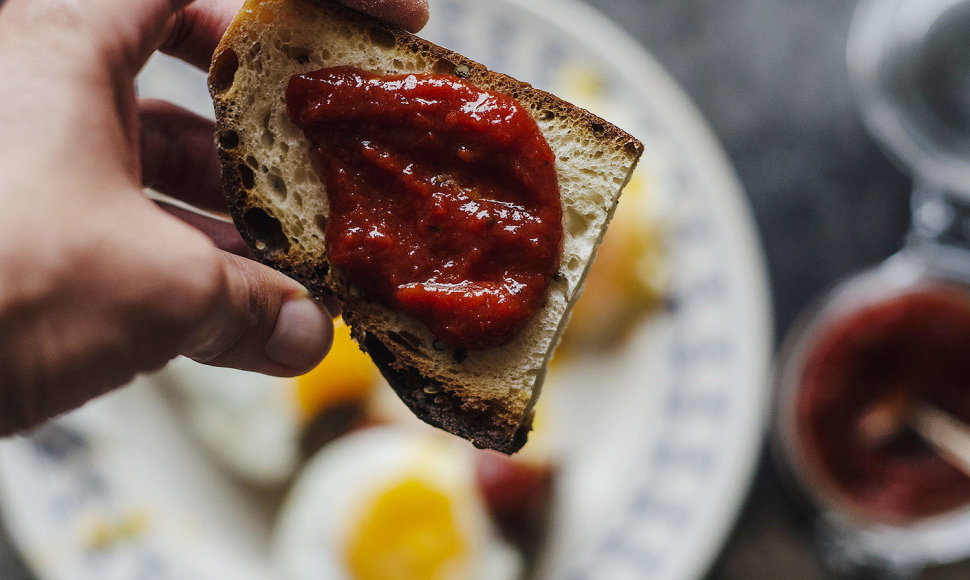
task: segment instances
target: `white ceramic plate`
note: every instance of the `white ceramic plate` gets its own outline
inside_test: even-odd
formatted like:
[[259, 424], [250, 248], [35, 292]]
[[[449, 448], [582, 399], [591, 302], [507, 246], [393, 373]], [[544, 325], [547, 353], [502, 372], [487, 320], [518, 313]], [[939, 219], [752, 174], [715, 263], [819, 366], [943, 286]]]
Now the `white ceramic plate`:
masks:
[[[769, 298], [761, 253], [741, 188], [716, 141], [683, 93], [639, 45], [593, 10], [573, 0], [432, 0], [432, 20], [422, 35], [499, 70], [576, 101], [636, 135], [647, 148], [638, 171], [645, 177], [666, 229], [672, 271], [669, 308], [649, 320], [622, 349], [603, 359], [560, 370], [553, 379], [560, 422], [570, 425], [552, 536], [542, 562], [540, 578], [689, 580], [701, 577], [716, 555], [739, 509], [759, 452], [768, 399], [768, 370], [771, 347]], [[262, 506], [207, 462], [158, 393], [142, 381], [39, 430], [35, 435], [0, 443], [0, 501], [7, 530], [37, 575], [44, 580], [272, 578], [265, 555], [269, 517]], [[140, 82], [143, 94], [168, 98], [211, 115], [202, 77], [165, 59], [155, 59]]]

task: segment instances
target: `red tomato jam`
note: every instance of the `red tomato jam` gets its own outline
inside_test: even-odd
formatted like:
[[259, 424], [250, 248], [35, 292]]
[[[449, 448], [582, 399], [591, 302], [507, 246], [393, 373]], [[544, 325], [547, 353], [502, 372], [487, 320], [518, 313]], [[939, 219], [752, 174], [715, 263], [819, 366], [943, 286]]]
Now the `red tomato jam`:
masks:
[[291, 77], [286, 93], [288, 115], [314, 145], [331, 208], [324, 239], [332, 262], [347, 279], [372, 298], [418, 317], [439, 339], [458, 347], [481, 349], [506, 343], [522, 329], [545, 299], [550, 281], [559, 266], [562, 244], [562, 214], [554, 155], [531, 116], [514, 99], [477, 88], [456, 76], [420, 74], [381, 76], [342, 66]]
[[970, 478], [946, 462], [900, 418], [898, 427], [879, 439], [864, 436], [864, 422], [876, 407], [904, 400], [908, 406], [926, 402], [970, 423], [970, 295], [937, 285], [899, 295], [860, 309], [828, 327], [812, 347], [801, 375], [795, 413], [797, 434], [808, 458], [857, 510], [882, 521], [899, 522], [940, 514], [970, 502]]

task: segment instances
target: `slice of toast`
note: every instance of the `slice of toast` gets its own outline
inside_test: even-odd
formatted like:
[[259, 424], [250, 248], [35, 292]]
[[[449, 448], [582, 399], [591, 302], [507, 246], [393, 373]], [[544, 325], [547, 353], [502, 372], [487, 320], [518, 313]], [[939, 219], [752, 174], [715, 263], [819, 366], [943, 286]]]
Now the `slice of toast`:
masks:
[[[328, 0], [249, 0], [234, 20], [214, 54], [208, 82], [217, 115], [217, 138], [228, 204], [235, 223], [260, 260], [302, 282], [316, 297], [337, 296], [354, 336], [407, 406], [422, 420], [473, 441], [474, 445], [512, 453], [525, 443], [550, 357], [565, 327], [571, 307], [579, 297], [587, 271], [616, 206], [620, 194], [643, 150], [641, 142], [591, 113], [420, 38]], [[285, 89], [291, 75], [333, 66], [352, 66], [377, 74], [425, 73], [457, 75], [481, 88], [511, 96], [532, 114], [555, 156], [563, 213], [563, 251], [559, 269], [538, 312], [509, 343], [477, 351], [448, 346], [416, 319], [371, 300], [349, 284], [329, 262], [324, 237], [329, 205], [310, 143], [286, 115]]]

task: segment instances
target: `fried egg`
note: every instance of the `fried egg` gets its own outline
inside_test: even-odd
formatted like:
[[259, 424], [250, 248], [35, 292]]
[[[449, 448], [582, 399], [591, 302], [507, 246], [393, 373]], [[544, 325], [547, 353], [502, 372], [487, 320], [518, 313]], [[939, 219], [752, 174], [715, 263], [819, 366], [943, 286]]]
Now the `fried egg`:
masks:
[[302, 456], [301, 445], [308, 431], [328, 410], [355, 405], [365, 408], [381, 382], [380, 375], [368, 357], [359, 350], [345, 325], [337, 319], [332, 350], [321, 364], [307, 374], [294, 378], [280, 378], [231, 369], [206, 366], [184, 358], [173, 361], [158, 375], [158, 379], [173, 391], [190, 429], [216, 461], [240, 479], [261, 486], [276, 486], [288, 480], [299, 465]]
[[523, 570], [522, 556], [498, 534], [488, 515], [475, 480], [475, 449], [457, 438], [425, 428], [398, 425], [374, 427], [351, 433], [319, 451], [301, 471], [280, 511], [273, 539], [274, 560], [286, 580], [502, 580], [518, 578]]

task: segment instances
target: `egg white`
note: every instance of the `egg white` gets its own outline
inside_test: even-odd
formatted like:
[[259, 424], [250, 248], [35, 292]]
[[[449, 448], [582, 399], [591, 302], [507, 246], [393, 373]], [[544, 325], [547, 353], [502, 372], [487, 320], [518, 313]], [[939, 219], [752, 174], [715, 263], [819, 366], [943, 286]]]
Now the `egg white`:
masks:
[[273, 540], [274, 560], [286, 580], [306, 580], [324, 578], [331, 580], [353, 580], [344, 564], [348, 538], [378, 495], [395, 484], [416, 477], [448, 495], [455, 521], [466, 542], [465, 568], [471, 576], [464, 576], [459, 580], [512, 580], [522, 575], [523, 563], [520, 554], [502, 539], [494, 528], [478, 493], [475, 480], [474, 449], [464, 441], [430, 430], [397, 425], [371, 428], [345, 436], [318, 452], [301, 471], [279, 514]]

